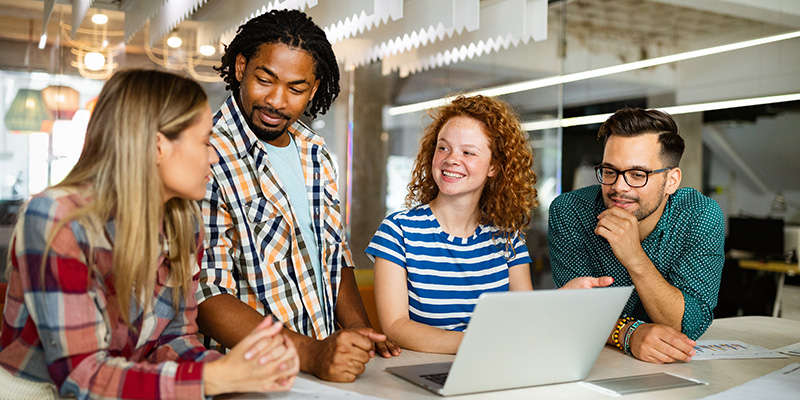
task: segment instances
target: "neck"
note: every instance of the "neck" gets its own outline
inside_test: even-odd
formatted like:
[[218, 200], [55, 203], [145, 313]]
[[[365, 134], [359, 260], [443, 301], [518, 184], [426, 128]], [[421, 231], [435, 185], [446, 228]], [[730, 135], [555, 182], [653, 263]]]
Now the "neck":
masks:
[[459, 237], [469, 237], [473, 235], [479, 224], [481, 214], [477, 202], [469, 199], [461, 200], [445, 198], [439, 196], [433, 200], [429, 204], [434, 215], [442, 228], [446, 233]]

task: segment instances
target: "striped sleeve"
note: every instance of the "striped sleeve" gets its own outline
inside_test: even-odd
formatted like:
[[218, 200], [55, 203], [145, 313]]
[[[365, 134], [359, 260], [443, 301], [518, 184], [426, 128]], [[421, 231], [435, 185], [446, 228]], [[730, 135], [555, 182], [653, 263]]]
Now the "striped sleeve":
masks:
[[365, 251], [370, 258], [374, 261], [376, 256], [392, 262], [404, 268], [406, 267], [405, 239], [403, 231], [396, 221], [396, 213], [384, 219], [372, 239], [369, 245]]

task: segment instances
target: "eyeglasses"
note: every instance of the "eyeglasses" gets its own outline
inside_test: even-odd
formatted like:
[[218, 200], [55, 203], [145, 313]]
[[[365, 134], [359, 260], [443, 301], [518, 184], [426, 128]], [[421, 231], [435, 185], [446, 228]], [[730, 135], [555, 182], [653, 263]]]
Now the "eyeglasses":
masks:
[[600, 165], [594, 167], [596, 173], [596, 177], [599, 183], [606, 185], [613, 185], [621, 174], [627, 185], [633, 188], [639, 188], [643, 187], [648, 183], [649, 175], [651, 174], [664, 172], [676, 167], [669, 167], [656, 170], [629, 169], [627, 170], [621, 171], [614, 168]]

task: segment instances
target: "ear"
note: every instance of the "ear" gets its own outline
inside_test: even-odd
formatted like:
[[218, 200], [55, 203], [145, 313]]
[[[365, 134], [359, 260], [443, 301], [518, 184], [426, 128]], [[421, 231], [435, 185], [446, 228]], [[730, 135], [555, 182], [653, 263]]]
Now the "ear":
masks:
[[157, 165], [160, 165], [171, 153], [173, 149], [172, 141], [167, 138], [160, 132], [158, 131], [156, 141], [156, 159]]
[[666, 184], [665, 193], [669, 195], [675, 193], [680, 186], [681, 181], [682, 177], [682, 172], [680, 168], [676, 167], [676, 168], [672, 169], [667, 172], [667, 177]]
[[317, 90], [318, 90], [321, 81], [319, 80], [321, 79], [316, 79], [313, 86], [311, 90], [311, 93], [309, 98], [309, 102], [310, 104], [313, 100]]
[[493, 162], [490, 166], [487, 177], [492, 177], [496, 176], [497, 170], [494, 164]]
[[240, 84], [243, 78], [244, 72], [246, 68], [247, 63], [247, 59], [240, 53], [236, 57], [235, 67], [234, 65], [236, 79]]

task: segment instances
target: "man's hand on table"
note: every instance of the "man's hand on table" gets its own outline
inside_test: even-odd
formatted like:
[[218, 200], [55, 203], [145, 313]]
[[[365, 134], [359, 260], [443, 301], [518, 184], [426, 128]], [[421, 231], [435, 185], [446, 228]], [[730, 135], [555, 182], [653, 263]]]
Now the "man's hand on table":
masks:
[[634, 331], [630, 339], [630, 343], [631, 353], [637, 358], [643, 361], [660, 364], [678, 362], [678, 361], [689, 362], [696, 353], [694, 349], [696, 342], [690, 339], [684, 334], [666, 325], [651, 323], [647, 323], [640, 326]]
[[323, 380], [338, 382], [353, 382], [356, 377], [364, 372], [366, 364], [375, 353], [375, 343], [382, 343], [387, 341], [386, 336], [375, 332], [370, 328], [361, 328], [357, 329], [344, 329], [337, 331], [321, 341], [316, 342], [308, 363], [306, 370]]

